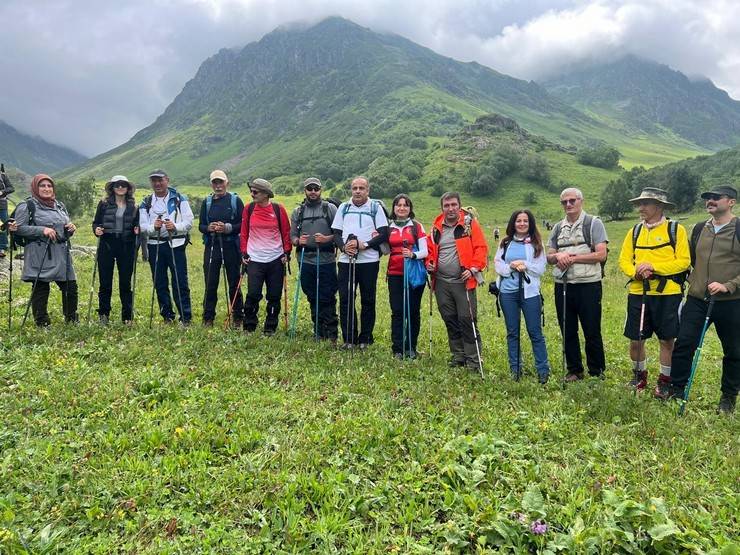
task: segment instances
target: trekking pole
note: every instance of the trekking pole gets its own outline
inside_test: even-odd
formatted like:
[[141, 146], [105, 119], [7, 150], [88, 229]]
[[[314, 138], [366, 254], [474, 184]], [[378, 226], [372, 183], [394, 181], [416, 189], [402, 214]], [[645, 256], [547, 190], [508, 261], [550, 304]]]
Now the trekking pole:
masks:
[[287, 276], [290, 268], [289, 263], [286, 256], [285, 260], [283, 263], [283, 313], [284, 331], [288, 334], [288, 314], [287, 299], [288, 295]]
[[34, 280], [32, 288], [31, 295], [27, 303], [24, 316], [22, 321], [21, 328], [23, 328], [25, 324], [37, 285], [44, 266], [49, 250], [51, 242], [51, 238], [47, 237], [46, 244], [43, 256], [36, 276]]
[[302, 248], [300, 258], [299, 256], [298, 272], [294, 295], [289, 336], [293, 339], [295, 336], [297, 317], [297, 312], [301, 280], [302, 269], [304, 258], [305, 248]]
[[566, 325], [567, 303], [567, 268], [562, 277], [563, 292], [562, 295], [562, 319], [561, 342], [561, 349], [562, 371], [563, 380], [565, 380], [566, 374], [566, 345], [565, 341]]
[[206, 288], [203, 303], [203, 309], [205, 313], [208, 296], [210, 294], [211, 272], [213, 253], [214, 248], [215, 244], [215, 233], [211, 232], [209, 235], [209, 241], [208, 245], [209, 249], [209, 255], [208, 262], [206, 268], [206, 277], [205, 275]]
[[351, 330], [352, 344], [351, 353], [354, 355], [356, 326], [356, 277], [356, 255], [350, 258], [351, 278], [351, 287], [352, 291], [351, 300], [352, 305], [351, 320]]
[[228, 285], [228, 279], [224, 255], [223, 237], [222, 233], [218, 235], [220, 251], [221, 259], [221, 274], [223, 281], [224, 290], [227, 312], [227, 322], [231, 325], [231, 311], [229, 302]]
[[88, 306], [87, 310], [86, 321], [89, 325], [91, 316], [91, 310], [93, 298], [95, 281], [97, 272], [99, 252], [100, 248], [101, 238], [102, 237], [98, 236], [96, 245], [96, 249], [94, 259], [94, 266], [90, 289], [89, 294]]
[[408, 326], [407, 328], [408, 338], [409, 351], [409, 355], [414, 352], [412, 344], [412, 336], [411, 315], [410, 292], [410, 277], [407, 272], [406, 286], [407, 292], [406, 296], [407, 298], [407, 306], [406, 310]]
[[478, 333], [473, 314], [471, 301], [470, 300], [469, 291], [467, 288], [467, 284], [463, 284], [465, 285], [466, 297], [469, 310], [474, 337], [474, 341], [475, 343], [479, 369], [482, 379], [485, 379], [482, 364], [480, 349], [478, 342]]
[[[643, 352], [645, 342], [643, 341], [644, 327], [644, 319], [646, 307], [646, 302], [647, 292], [649, 288], [649, 283], [648, 279], [643, 278], [642, 283], [642, 289], [641, 304], [638, 335], [638, 359], [640, 358]], [[638, 391], [636, 382], [635, 393]], [[645, 354], [645, 361], [646, 359], [646, 352]], [[635, 379], [637, 383], [637, 377]]]
[[693, 382], [700, 358], [704, 340], [709, 326], [715, 301], [715, 295], [710, 295], [708, 307], [698, 345], [693, 357], [691, 369], [689, 377], [681, 402], [679, 410], [679, 416], [683, 416]]
[[316, 250], [316, 288], [315, 311], [315, 339], [318, 340], [320, 339], [319, 305], [319, 300], [320, 268], [320, 248], [317, 243]]
[[[240, 277], [238, 281], [232, 298], [230, 303], [229, 312], [233, 313], [235, 302], [240, 292], [240, 290], [246, 270], [246, 267], [242, 270], [240, 267]], [[228, 317], [224, 322], [225, 328], [230, 324]]]
[[136, 279], [137, 273], [138, 251], [138, 240], [136, 234], [133, 243], [134, 248], [133, 251], [133, 273], [132, 288], [131, 311], [131, 320], [133, 323], [134, 315], [134, 311], [136, 296]]
[[[355, 255], [348, 255], [349, 263], [348, 269], [347, 300], [347, 307], [346, 330], [347, 334], [346, 339], [348, 339], [352, 353], [354, 352], [354, 313], [355, 309], [354, 302], [354, 290], [353, 286], [354, 282], [354, 265]], [[354, 240], [356, 240], [356, 236], [353, 234], [349, 234], [347, 238], [347, 242]]]
[[150, 330], [152, 326], [153, 316], [153, 311], [155, 295], [158, 266], [159, 260], [159, 255], [158, 257], [161, 241], [161, 226], [157, 231], [157, 244], [155, 249], [155, 253], [154, 270], [152, 280], [153, 281], [152, 286], [151, 298], [150, 307], [149, 328]]
[[[403, 291], [402, 300], [402, 359], [406, 359], [406, 347], [407, 313], [406, 311], [407, 307], [407, 287], [408, 283], [407, 268], [407, 262], [405, 257], [403, 257], [403, 281], [402, 279], [403, 286], [402, 293]], [[403, 246], [405, 249], [408, 241], [403, 241]]]
[[175, 250], [173, 244], [173, 240], [172, 233], [168, 231], [168, 245], [169, 245], [172, 263], [172, 270], [174, 275], [175, 281], [175, 286], [177, 290], [178, 299], [179, 303], [178, 310], [180, 314], [180, 319], [184, 324], [184, 317], [182, 299], [176, 261], [175, 254]]
[[430, 360], [432, 357], [433, 337], [432, 333], [433, 311], [433, 304], [434, 288], [433, 284], [434, 282], [434, 278], [430, 276], [428, 283], [430, 292], [429, 293], [429, 352]]
[[[521, 316], [520, 318], [521, 310], [521, 303], [517, 308], [517, 348], [516, 369], [514, 375], [514, 380], [518, 382], [521, 378]], [[520, 304], [523, 299], [523, 272], [518, 271], [518, 298]]]
[[[8, 331], [10, 331], [12, 324], [12, 304], [13, 282], [13, 260], [14, 240], [12, 231], [8, 230], [10, 259], [9, 262], [9, 277], [8, 300]], [[8, 223], [13, 223], [13, 220], [9, 218]]]

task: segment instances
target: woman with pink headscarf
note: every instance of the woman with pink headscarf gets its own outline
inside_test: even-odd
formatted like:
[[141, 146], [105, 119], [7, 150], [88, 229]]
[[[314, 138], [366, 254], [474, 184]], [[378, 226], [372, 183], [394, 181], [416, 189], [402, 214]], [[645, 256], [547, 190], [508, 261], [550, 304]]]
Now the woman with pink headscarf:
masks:
[[40, 327], [49, 326], [50, 320], [47, 308], [51, 281], [56, 282], [62, 293], [62, 302], [65, 322], [77, 322], [78, 289], [69, 246], [69, 238], [74, 234], [76, 227], [71, 221], [65, 206], [56, 199], [54, 179], [44, 174], [39, 174], [33, 177], [31, 188], [31, 196], [24, 202], [18, 204], [15, 217], [17, 226], [16, 235], [25, 240], [24, 261], [22, 280], [33, 283], [31, 302], [35, 324]]

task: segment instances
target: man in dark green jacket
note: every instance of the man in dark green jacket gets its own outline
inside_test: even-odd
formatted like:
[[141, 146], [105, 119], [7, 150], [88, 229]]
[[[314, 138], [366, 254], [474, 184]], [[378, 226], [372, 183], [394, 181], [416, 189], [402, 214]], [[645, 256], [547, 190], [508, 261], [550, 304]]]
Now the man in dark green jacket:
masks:
[[692, 235], [691, 245], [693, 270], [690, 275], [688, 295], [681, 314], [681, 323], [672, 358], [671, 397], [682, 397], [689, 378], [693, 356], [697, 348], [711, 297], [715, 300], [711, 318], [723, 348], [723, 368], [721, 384], [721, 396], [718, 411], [727, 414], [733, 413], [740, 386], [740, 342], [737, 337], [740, 326], [740, 225], [732, 210], [737, 200], [737, 190], [730, 186], [720, 186], [701, 194], [711, 219], [703, 223], [698, 223]]

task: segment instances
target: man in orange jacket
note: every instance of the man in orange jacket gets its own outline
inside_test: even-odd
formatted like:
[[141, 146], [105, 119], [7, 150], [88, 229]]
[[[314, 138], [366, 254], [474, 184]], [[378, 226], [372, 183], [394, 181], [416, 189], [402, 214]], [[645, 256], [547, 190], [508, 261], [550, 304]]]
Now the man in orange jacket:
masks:
[[471, 214], [461, 208], [460, 193], [448, 192], [441, 197], [442, 212], [435, 220], [432, 228], [427, 267], [432, 276], [439, 312], [446, 326], [451, 354], [449, 365], [453, 367], [464, 366], [476, 371], [483, 367], [479, 355], [481, 348], [480, 335], [477, 330], [477, 311], [476, 286], [482, 282], [482, 272], [487, 264], [488, 248], [483, 231]]

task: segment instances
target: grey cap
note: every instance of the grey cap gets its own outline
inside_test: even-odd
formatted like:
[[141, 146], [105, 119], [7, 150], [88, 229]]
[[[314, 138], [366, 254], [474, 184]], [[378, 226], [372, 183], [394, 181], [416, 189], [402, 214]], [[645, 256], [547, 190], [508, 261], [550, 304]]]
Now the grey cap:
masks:
[[271, 183], [265, 179], [257, 178], [252, 180], [250, 184], [250, 188], [255, 190], [260, 191], [267, 193], [269, 198], [275, 197], [274, 196]]
[[316, 185], [320, 188], [322, 188], [322, 184], [319, 178], [314, 177], [310, 177], [306, 179], [305, 179], [303, 183], [303, 187], [305, 188], [309, 186], [310, 185]]
[[157, 169], [155, 170], [149, 174], [149, 178], [159, 178], [168, 177], [167, 173], [163, 170], [161, 169]]
[[661, 204], [668, 207], [675, 207], [675, 205], [667, 199], [667, 192], [663, 189], [652, 187], [646, 187], [641, 191], [641, 195], [628, 201], [632, 203], [644, 200], [650, 200]]
[[723, 185], [712, 188], [714, 189], [701, 193], [701, 198], [706, 199], [710, 195], [725, 195], [732, 199], [737, 199], [737, 191], [734, 187], [727, 185]]

